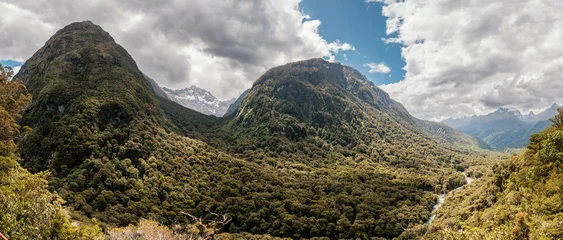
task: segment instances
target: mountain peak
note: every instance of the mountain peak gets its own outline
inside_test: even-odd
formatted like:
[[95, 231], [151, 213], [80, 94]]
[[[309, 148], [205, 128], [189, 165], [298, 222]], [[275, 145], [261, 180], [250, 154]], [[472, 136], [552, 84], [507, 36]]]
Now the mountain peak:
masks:
[[[46, 42], [44, 46], [40, 49], [24, 64], [19, 72], [14, 78], [24, 79], [28, 79], [26, 72], [31, 67], [37, 68], [32, 70], [44, 71], [45, 64], [29, 64], [32, 59], [41, 59], [48, 63], [58, 58], [69, 58], [63, 60], [74, 61], [85, 58], [80, 54], [98, 55], [96, 61], [103, 59], [107, 61], [111, 58], [120, 58], [125, 60], [127, 65], [132, 65], [133, 68], [137, 68], [136, 64], [125, 50], [115, 42], [109, 33], [105, 31], [99, 26], [89, 21], [72, 23], [59, 30]], [[75, 65], [86, 64], [85, 61], [81, 63], [74, 63]], [[89, 47], [88, 54], [84, 50]], [[122, 55], [126, 58], [121, 58]]]
[[83, 46], [82, 44], [87, 43], [115, 42], [109, 33], [105, 31], [99, 26], [90, 21], [84, 21], [82, 22], [78, 22], [72, 23], [59, 30], [49, 41], [59, 38], [61, 38], [67, 43], [72, 43], [81, 44], [78, 46]]
[[[115, 42], [111, 36], [100, 27], [90, 22], [72, 23], [60, 30], [47, 41], [44, 46], [27, 61], [15, 77], [23, 81], [35, 99], [23, 115], [22, 122], [36, 130], [31, 133], [28, 141], [24, 142], [22, 157], [28, 160], [26, 164], [33, 165], [36, 170], [52, 170], [55, 174], [66, 174], [60, 166], [65, 165], [71, 167], [81, 164], [82, 158], [74, 158], [70, 164], [64, 156], [52, 157], [43, 155], [37, 150], [39, 146], [63, 152], [66, 146], [44, 145], [36, 141], [62, 132], [69, 133], [64, 139], [71, 139], [73, 134], [64, 130], [64, 127], [79, 122], [84, 129], [93, 129], [90, 131], [104, 131], [108, 129], [124, 129], [140, 122], [156, 125], [160, 123], [163, 119], [149, 82], [138, 68], [135, 62], [125, 49]], [[88, 156], [94, 150], [86, 150]]]
[[243, 128], [261, 123], [266, 123], [272, 133], [276, 133], [297, 139], [307, 136], [306, 126], [324, 128], [339, 131], [346, 128], [344, 123], [357, 119], [369, 118], [367, 112], [376, 115], [383, 113], [391, 119], [414, 125], [414, 120], [402, 105], [392, 100], [387, 93], [380, 89], [372, 82], [356, 70], [350, 67], [316, 58], [287, 64], [270, 69], [257, 80], [244, 100], [236, 117], [237, 123]]
[[86, 21], [79, 22], [75, 22], [71, 23], [56, 32], [61, 32], [68, 31], [72, 29], [76, 29], [93, 28], [99, 28], [101, 31], [101, 27], [100, 27], [89, 20], [84, 20]]

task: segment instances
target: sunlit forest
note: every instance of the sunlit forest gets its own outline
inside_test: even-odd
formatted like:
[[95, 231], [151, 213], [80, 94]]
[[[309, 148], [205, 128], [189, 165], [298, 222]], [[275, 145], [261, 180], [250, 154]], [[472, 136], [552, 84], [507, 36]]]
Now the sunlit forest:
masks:
[[559, 110], [548, 129], [533, 135], [524, 151], [497, 152], [484, 141], [440, 123], [416, 118], [402, 105], [355, 68], [320, 58], [292, 62], [266, 70], [236, 102], [233, 112], [222, 117], [207, 115], [187, 108], [161, 94], [161, 89], [140, 70], [132, 56], [98, 25], [88, 21], [73, 23], [56, 32], [15, 74], [11, 67], [0, 65], [0, 239], [365, 239], [563, 239], [563, 110]]

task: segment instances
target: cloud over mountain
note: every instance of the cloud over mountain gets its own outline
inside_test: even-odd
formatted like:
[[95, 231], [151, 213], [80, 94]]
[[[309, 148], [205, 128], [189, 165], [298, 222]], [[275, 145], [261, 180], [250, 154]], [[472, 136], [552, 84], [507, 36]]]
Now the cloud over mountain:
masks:
[[351, 44], [340, 42], [328, 42], [318, 34], [319, 20], [313, 20], [299, 10], [299, 0], [277, 1], [232, 0], [224, 1], [157, 1], [141, 0], [127, 1], [101, 0], [86, 0], [78, 2], [73, 0], [0, 0], [0, 9], [7, 10], [0, 17], [0, 31], [11, 34], [1, 36], [0, 57], [19, 60], [25, 60], [44, 43], [55, 30], [71, 22], [90, 20], [100, 25], [114, 36], [117, 42], [124, 46], [136, 60], [141, 70], [164, 86], [178, 88], [195, 85], [211, 90], [219, 98], [235, 97], [250, 86], [255, 79], [267, 69], [286, 62], [315, 57], [324, 57], [331, 60], [337, 54], [355, 49]]
[[393, 36], [384, 40], [390, 44], [403, 44], [402, 55], [406, 62], [406, 75], [404, 80], [397, 83], [381, 87], [402, 103], [416, 116], [427, 119], [442, 119], [446, 117], [479, 114], [501, 107], [511, 107], [525, 111], [542, 109], [556, 102], [562, 102], [563, 77], [563, 49], [560, 45], [563, 40], [563, 2], [555, 1], [536, 1], [530, 0], [516, 1], [506, 0], [498, 1], [476, 0], [461, 1], [441, 0], [436, 1], [424, 0], [413, 1], [377, 0], [384, 3], [383, 15], [387, 17], [387, 33]]
[[369, 68], [369, 73], [386, 73], [384, 74], [391, 72], [391, 69], [383, 63], [379, 63], [371, 62], [372, 63], [367, 63], [362, 66]]

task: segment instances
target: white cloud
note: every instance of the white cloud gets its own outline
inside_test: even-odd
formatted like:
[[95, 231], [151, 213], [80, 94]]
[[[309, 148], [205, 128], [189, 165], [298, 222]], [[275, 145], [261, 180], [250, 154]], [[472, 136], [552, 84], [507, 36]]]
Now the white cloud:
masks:
[[386, 73], [384, 74], [391, 72], [391, 69], [383, 63], [379, 63], [371, 62], [372, 63], [367, 63], [362, 66], [370, 68], [369, 69], [369, 73]]
[[20, 71], [21, 67], [22, 66], [17, 66], [13, 68], [13, 74], [15, 75]]
[[347, 43], [342, 43], [338, 40], [335, 40], [337, 41], [328, 44], [328, 49], [330, 52], [337, 53], [340, 51], [351, 51], [349, 50], [355, 51], [356, 49], [351, 45]]
[[1, 36], [0, 57], [18, 60], [25, 60], [41, 47], [55, 31], [72, 22], [90, 20], [99, 25], [111, 34], [118, 43], [125, 47], [137, 62], [141, 70], [164, 86], [178, 88], [194, 85], [210, 90], [216, 96], [223, 99], [234, 97], [247, 88], [267, 69], [284, 63], [316, 57], [322, 57], [334, 61], [336, 55], [355, 50], [350, 43], [328, 42], [319, 35], [320, 21], [312, 19], [299, 10], [300, 0], [268, 1], [241, 0], [207, 1], [190, 0], [182, 1], [167, 0], [161, 1], [144, 0], [126, 1], [104, 0], [84, 0], [77, 4], [75, 0], [0, 0], [0, 28]]
[[383, 15], [387, 17], [387, 34], [396, 34], [385, 42], [403, 44], [402, 55], [406, 62], [406, 75], [404, 80], [397, 83], [380, 86], [394, 98], [405, 105], [417, 117], [436, 120], [451, 116], [458, 117], [463, 115], [482, 114], [503, 106], [527, 111], [545, 108], [555, 102], [563, 103], [563, 80], [563, 49], [560, 44], [563, 40], [563, 2], [559, 1], [523, 0], [519, 1], [507, 0], [492, 1], [480, 0], [454, 1], [450, 0], [385, 0]]

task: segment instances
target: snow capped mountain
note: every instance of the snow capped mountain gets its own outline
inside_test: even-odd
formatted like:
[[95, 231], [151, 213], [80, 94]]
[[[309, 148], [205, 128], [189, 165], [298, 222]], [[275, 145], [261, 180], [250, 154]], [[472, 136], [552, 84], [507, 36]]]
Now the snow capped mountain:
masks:
[[208, 91], [194, 86], [190, 86], [192, 87], [176, 90], [171, 89], [164, 87], [162, 89], [170, 100], [174, 101], [183, 106], [202, 113], [204, 114], [217, 116], [219, 117], [223, 116], [229, 107], [236, 99], [234, 99], [223, 101], [219, 100]]

